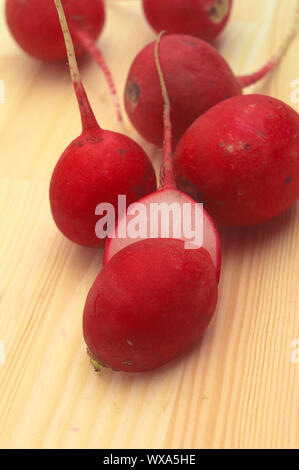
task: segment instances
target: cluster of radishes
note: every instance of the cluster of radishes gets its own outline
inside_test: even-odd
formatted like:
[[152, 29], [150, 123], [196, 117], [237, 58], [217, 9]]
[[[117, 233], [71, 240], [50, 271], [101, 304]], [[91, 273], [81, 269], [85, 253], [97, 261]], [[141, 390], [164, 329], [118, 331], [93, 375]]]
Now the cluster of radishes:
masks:
[[[130, 212], [121, 214], [113, 232], [117, 234], [119, 225], [129, 223], [135, 208], [141, 203], [145, 209], [144, 216], [149, 224], [151, 204], [189, 204], [194, 218], [198, 201], [204, 203], [203, 222], [203, 242], [201, 247], [186, 250], [185, 237], [161, 238], [161, 226], [156, 238], [134, 238], [116, 236], [106, 240], [103, 268], [96, 279], [87, 297], [83, 319], [84, 336], [92, 362], [96, 369], [104, 366], [123, 371], [143, 371], [159, 367], [183, 352], [200, 337], [210, 322], [216, 307], [221, 264], [221, 253], [219, 237], [213, 221], [220, 225], [243, 227], [265, 222], [286, 210], [299, 198], [299, 114], [286, 104], [274, 98], [262, 95], [242, 95], [242, 88], [265, 76], [278, 62], [297, 31], [297, 20], [280, 53], [257, 73], [243, 77], [236, 77], [227, 63], [207, 41], [213, 40], [225, 26], [231, 12], [232, 0], [143, 0], [144, 11], [148, 20], [156, 31], [167, 30], [138, 54], [129, 71], [125, 91], [125, 108], [132, 123], [145, 139], [159, 146], [165, 143], [159, 190], [151, 162], [140, 146], [127, 136], [102, 129], [95, 119], [79, 75], [76, 57], [88, 50], [101, 65], [114, 98], [119, 119], [121, 115], [115, 87], [106, 63], [95, 44], [104, 24], [105, 12], [102, 0], [6, 0], [7, 21], [13, 35], [26, 52], [44, 61], [67, 58], [82, 118], [82, 134], [68, 146], [55, 167], [50, 184], [50, 202], [54, 221], [61, 232], [71, 240], [84, 246], [102, 246], [105, 241], [96, 237], [95, 228], [98, 219], [95, 210], [100, 202], [111, 203], [118, 214], [118, 195], [125, 195]], [[173, 156], [172, 142], [177, 147]]]

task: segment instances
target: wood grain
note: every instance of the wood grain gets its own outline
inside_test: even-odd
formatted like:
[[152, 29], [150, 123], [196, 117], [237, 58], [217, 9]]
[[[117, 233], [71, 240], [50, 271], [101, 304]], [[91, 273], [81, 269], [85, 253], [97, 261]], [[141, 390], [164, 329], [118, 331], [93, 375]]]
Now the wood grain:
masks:
[[[19, 50], [7, 31], [3, 13], [0, 17], [0, 78], [6, 85], [6, 104], [0, 104], [0, 337], [5, 349], [5, 359], [0, 365], [0, 448], [298, 448], [298, 365], [291, 361], [293, 339], [298, 338], [299, 222], [298, 205], [268, 224], [247, 230], [221, 230], [224, 261], [216, 316], [202, 340], [182, 357], [159, 370], [144, 374], [126, 374], [107, 371], [97, 375], [89, 364], [82, 336], [82, 312], [87, 292], [102, 264], [102, 252], [74, 246], [59, 234], [51, 219], [48, 201], [48, 184], [52, 169], [64, 148], [80, 131], [80, 121], [66, 65], [43, 64], [28, 57]], [[256, 69], [277, 49], [292, 23], [295, 1], [261, 0], [237, 0], [229, 26], [218, 41], [218, 47], [236, 73], [244, 74]], [[122, 92], [129, 64], [141, 47], [155, 37], [141, 15], [140, 0], [112, 0], [107, 2], [107, 24], [99, 42], [116, 79], [118, 90]], [[83, 79], [96, 114], [104, 127], [119, 130], [104, 79], [96, 65], [87, 60], [81, 66]], [[279, 68], [268, 78], [247, 91], [267, 93], [284, 100], [299, 111], [299, 105], [290, 103], [291, 81], [298, 78], [297, 54], [299, 41], [297, 37]], [[158, 169], [161, 152], [142, 141], [126, 121], [127, 131], [146, 148]]]

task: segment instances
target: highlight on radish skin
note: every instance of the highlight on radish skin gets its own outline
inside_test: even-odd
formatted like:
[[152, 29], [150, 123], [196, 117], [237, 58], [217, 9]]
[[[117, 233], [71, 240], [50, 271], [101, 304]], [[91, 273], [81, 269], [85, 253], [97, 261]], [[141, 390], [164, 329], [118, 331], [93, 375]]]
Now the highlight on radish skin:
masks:
[[[164, 103], [163, 117], [164, 121], [164, 154], [161, 169], [159, 190], [146, 196], [131, 206], [118, 221], [115, 228], [107, 239], [104, 256], [104, 266], [119, 251], [125, 247], [143, 239], [152, 237], [161, 238], [178, 238], [186, 242], [186, 247], [193, 245], [199, 246], [198, 238], [201, 244], [209, 253], [216, 271], [217, 280], [219, 280], [221, 267], [221, 251], [219, 235], [213, 221], [203, 208], [202, 219], [198, 216], [198, 204], [191, 198], [177, 189], [174, 180], [172, 146], [172, 132], [170, 114], [171, 108], [166, 86], [159, 58], [159, 49], [162, 32], [155, 43], [155, 61], [161, 86]], [[136, 230], [133, 237], [129, 227], [137, 224], [140, 230]], [[134, 222], [136, 218], [137, 213], [138, 224]]]
[[149, 23], [157, 32], [164, 30], [172, 34], [182, 34], [194, 36], [209, 41], [215, 39], [225, 27], [230, 16], [232, 7], [232, 0], [147, 0], [143, 0], [143, 6], [144, 12]]
[[231, 98], [218, 104], [197, 119], [181, 139], [174, 156], [176, 182], [179, 188], [192, 196], [200, 194], [201, 200], [215, 221], [220, 225], [244, 227], [266, 222], [288, 209], [299, 197], [299, 114], [286, 104], [279, 100], [268, 96], [254, 94]]
[[150, 370], [161, 366], [183, 353], [198, 340], [208, 326], [215, 311], [217, 300], [217, 285], [214, 267], [209, 254], [204, 248], [186, 251], [183, 241], [170, 239], [148, 239], [133, 244], [118, 252], [100, 272], [89, 292], [84, 308], [83, 321], [83, 331], [91, 361], [96, 370], [100, 370], [102, 366], [127, 372], [138, 372]]
[[[241, 95], [243, 87], [248, 86], [261, 79], [275, 68], [280, 62], [298, 31], [299, 13], [299, 1], [295, 15], [293, 27], [276, 54], [268, 63], [255, 73], [241, 77], [236, 77], [228, 64], [215, 48], [203, 40], [191, 36], [174, 34], [166, 35], [162, 38], [160, 48], [160, 58], [171, 104], [171, 117], [173, 132], [173, 143], [175, 147], [179, 140], [191, 124], [201, 115], [216, 104], [231, 97]], [[141, 50], [134, 60], [130, 68], [126, 83], [124, 97], [125, 107], [128, 117], [135, 128], [143, 138], [159, 147], [163, 145], [163, 101], [154, 56], [155, 40]]]
[[[57, 15], [54, 0], [6, 0], [5, 8], [7, 24], [11, 33], [16, 41], [23, 50], [30, 55], [43, 61], [51, 61], [62, 60], [67, 58], [64, 41]], [[62, 2], [68, 22], [77, 58], [87, 52], [89, 52], [100, 66], [103, 72], [115, 104], [118, 120], [121, 121], [121, 110], [115, 85], [112, 76], [104, 58], [95, 43], [97, 39], [102, 31], [105, 21], [105, 12], [103, 0], [62, 0]]]
[[131, 139], [119, 133], [103, 130], [98, 124], [91, 108], [82, 83], [80, 77], [73, 46], [62, 5], [60, 0], [55, 0], [64, 35], [71, 75], [80, 110], [82, 122], [82, 134], [69, 145], [59, 160], [53, 172], [50, 184], [50, 202], [53, 218], [57, 226], [64, 235], [76, 243], [87, 246], [102, 246], [105, 241], [96, 236], [95, 227], [99, 217], [95, 215], [96, 206], [102, 202], [112, 204], [117, 211], [118, 194], [126, 195], [127, 205], [156, 189], [156, 179], [153, 167], [145, 152]]

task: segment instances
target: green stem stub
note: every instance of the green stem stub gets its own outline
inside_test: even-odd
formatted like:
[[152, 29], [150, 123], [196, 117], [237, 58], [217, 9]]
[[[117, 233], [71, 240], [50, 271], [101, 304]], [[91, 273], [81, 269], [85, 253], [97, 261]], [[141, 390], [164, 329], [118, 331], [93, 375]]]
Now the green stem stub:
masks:
[[90, 361], [96, 372], [99, 372], [104, 371], [102, 370], [106, 368], [106, 366], [102, 364], [98, 361], [90, 350], [91, 349], [87, 348], [87, 353], [90, 359]]

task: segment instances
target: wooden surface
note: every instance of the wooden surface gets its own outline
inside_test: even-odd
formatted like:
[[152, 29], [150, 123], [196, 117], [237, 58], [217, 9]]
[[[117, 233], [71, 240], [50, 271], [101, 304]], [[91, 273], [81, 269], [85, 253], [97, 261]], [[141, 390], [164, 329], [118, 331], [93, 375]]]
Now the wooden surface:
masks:
[[[298, 205], [279, 218], [261, 227], [248, 230], [221, 230], [224, 259], [217, 312], [212, 323], [200, 343], [182, 357], [157, 371], [133, 375], [108, 371], [98, 374], [94, 372], [86, 355], [81, 326], [83, 305], [88, 291], [102, 263], [102, 251], [76, 247], [62, 237], [52, 222], [48, 201], [48, 185], [52, 170], [63, 149], [80, 131], [79, 115], [66, 65], [43, 64], [28, 57], [16, 46], [9, 34], [1, 10], [0, 29], [0, 78], [6, 85], [6, 103], [0, 105], [0, 350], [0, 447], [5, 448], [229, 448], [289, 448], [298, 446], [298, 371], [291, 342], [299, 338], [298, 321], [298, 246], [299, 228]], [[236, 0], [231, 21], [218, 43], [221, 51], [236, 73], [247, 73], [262, 65], [278, 47], [291, 25], [295, 1], [265, 0]], [[142, 17], [139, 0], [107, 0], [107, 23], [99, 43], [113, 72], [121, 94], [128, 68], [135, 54], [155, 36]], [[299, 111], [299, 104], [291, 104], [291, 81], [299, 78], [298, 57], [299, 38], [296, 39], [278, 70], [251, 90], [270, 94], [287, 102]], [[81, 67], [83, 79], [98, 119], [105, 128], [118, 129], [105, 82], [99, 69], [92, 61], [85, 61]], [[158, 167], [161, 153], [140, 140]], [[130, 128], [131, 136], [138, 138]]]

